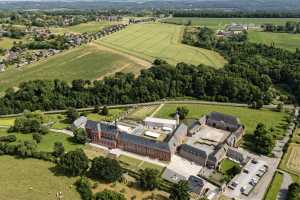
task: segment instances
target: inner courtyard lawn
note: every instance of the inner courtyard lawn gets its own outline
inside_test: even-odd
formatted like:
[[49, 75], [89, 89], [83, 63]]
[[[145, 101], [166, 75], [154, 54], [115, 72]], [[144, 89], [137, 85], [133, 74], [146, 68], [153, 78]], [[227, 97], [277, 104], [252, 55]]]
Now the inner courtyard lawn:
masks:
[[242, 124], [244, 124], [246, 129], [246, 133], [251, 134], [255, 129], [258, 123], [263, 123], [269, 128], [273, 128], [274, 130], [273, 135], [279, 137], [283, 136], [287, 123], [286, 119], [290, 114], [283, 112], [276, 112], [268, 109], [264, 109], [258, 110], [245, 107], [240, 107], [217, 105], [195, 104], [165, 104], [158, 112], [155, 116], [165, 118], [173, 118], [177, 107], [181, 106], [185, 106], [189, 111], [187, 118], [199, 118], [214, 111], [223, 113], [235, 116], [239, 118]]
[[78, 178], [69, 178], [65, 176], [55, 176], [50, 170], [55, 167], [54, 163], [44, 161], [35, 159], [17, 159], [13, 157], [9, 156], [0, 156], [0, 179], [1, 177], [0, 186], [0, 199], [7, 200], [53, 200], [57, 199], [56, 194], [58, 192], [62, 192], [64, 199], [80, 200], [80, 197], [75, 188], [74, 183]]

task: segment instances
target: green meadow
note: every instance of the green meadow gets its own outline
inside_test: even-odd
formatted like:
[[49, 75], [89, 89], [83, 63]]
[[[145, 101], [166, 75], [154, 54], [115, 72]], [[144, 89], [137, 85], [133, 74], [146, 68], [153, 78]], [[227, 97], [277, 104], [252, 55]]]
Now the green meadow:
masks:
[[141, 24], [131, 25], [127, 28], [104, 38], [99, 41], [99, 43], [104, 45], [136, 56], [147, 60], [152, 61], [157, 58], [163, 59], [167, 61], [171, 64], [176, 64], [180, 62], [190, 63], [195, 65], [204, 64], [218, 68], [222, 67], [226, 63], [225, 59], [216, 52], [204, 49], [188, 46], [181, 43], [181, 39], [183, 32], [184, 26], [180, 26], [168, 24], [154, 23], [150, 23], [146, 24]]

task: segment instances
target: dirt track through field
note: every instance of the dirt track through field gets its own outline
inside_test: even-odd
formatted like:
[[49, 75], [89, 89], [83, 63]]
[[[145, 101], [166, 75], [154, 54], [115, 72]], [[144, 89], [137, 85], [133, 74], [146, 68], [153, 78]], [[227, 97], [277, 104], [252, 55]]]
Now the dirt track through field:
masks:
[[[95, 47], [100, 50], [107, 51], [123, 56], [146, 68], [152, 67], [151, 66], [152, 64], [151, 63], [147, 61], [136, 57], [125, 53], [123, 52], [118, 51], [101, 45], [95, 43], [91, 43], [88, 45], [90, 45], [94, 47]], [[123, 70], [120, 68], [118, 68], [122, 70], [119, 70], [116, 72], [121, 71]]]

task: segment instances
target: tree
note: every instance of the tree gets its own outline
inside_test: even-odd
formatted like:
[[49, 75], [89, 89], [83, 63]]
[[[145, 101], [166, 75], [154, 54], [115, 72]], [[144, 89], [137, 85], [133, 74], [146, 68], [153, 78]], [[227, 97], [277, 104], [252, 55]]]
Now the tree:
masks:
[[260, 123], [257, 126], [253, 136], [253, 145], [252, 149], [256, 152], [261, 154], [268, 155], [271, 153], [275, 145], [275, 142], [272, 136], [266, 128], [264, 124]]
[[80, 178], [80, 179], [76, 181], [75, 186], [76, 184], [76, 188], [80, 195], [82, 200], [92, 200], [93, 196], [93, 195], [90, 184], [87, 178], [83, 177]]
[[74, 108], [68, 108], [66, 114], [67, 118], [69, 122], [69, 123], [73, 123], [73, 121], [75, 121], [79, 116], [79, 115], [78, 111]]
[[180, 107], [177, 107], [177, 111], [176, 111], [179, 116], [180, 120], [181, 120], [185, 119], [189, 112], [188, 108], [184, 106]]
[[42, 140], [42, 135], [39, 133], [33, 133], [32, 136], [33, 140], [34, 140], [38, 143], [40, 143]]
[[105, 105], [102, 109], [101, 114], [105, 116], [109, 115], [109, 110]]
[[82, 149], [76, 149], [78, 150], [71, 151], [61, 157], [60, 161], [58, 163], [58, 167], [63, 170], [66, 174], [73, 176], [84, 175], [87, 170], [89, 166], [89, 161], [87, 157]]
[[100, 106], [98, 105], [96, 105], [93, 112], [96, 113], [100, 113]]
[[190, 198], [188, 182], [186, 181], [182, 181], [182, 180], [178, 182], [179, 183], [173, 185], [171, 189], [169, 199], [172, 200], [189, 200]]
[[282, 112], [283, 110], [283, 103], [279, 103], [276, 108], [276, 109], [278, 112]]
[[90, 176], [95, 179], [109, 182], [113, 182], [118, 180], [122, 177], [123, 171], [119, 163], [119, 162], [114, 159], [107, 158], [101, 157], [97, 157], [92, 160], [92, 164], [89, 173], [90, 171]]
[[76, 129], [73, 133], [74, 133], [74, 137], [73, 137], [75, 142], [80, 144], [84, 144], [88, 142], [89, 139], [87, 134], [85, 130], [86, 129], [78, 128], [80, 129]]
[[300, 198], [300, 185], [297, 183], [291, 183], [293, 184], [289, 185], [287, 197], [287, 200], [299, 200]]
[[64, 146], [62, 142], [55, 142], [54, 145], [53, 151], [53, 155], [56, 157], [60, 157], [64, 155], [65, 151]]
[[108, 190], [103, 190], [105, 191], [96, 193], [95, 198], [95, 200], [126, 200], [125, 196], [123, 194], [116, 192]]
[[236, 175], [240, 173], [241, 172], [241, 168], [238, 166], [234, 165], [234, 166], [226, 171], [226, 174], [232, 178]]
[[155, 190], [153, 189], [158, 188], [159, 184], [160, 184], [159, 171], [155, 169], [145, 168], [147, 169], [141, 170], [140, 169], [139, 184], [142, 189], [149, 190]]

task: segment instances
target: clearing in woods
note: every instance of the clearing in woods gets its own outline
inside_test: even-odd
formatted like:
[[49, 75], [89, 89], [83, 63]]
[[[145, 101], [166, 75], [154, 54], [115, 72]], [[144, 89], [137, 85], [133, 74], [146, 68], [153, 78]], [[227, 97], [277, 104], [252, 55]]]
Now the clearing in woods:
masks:
[[147, 62], [141, 61], [137, 63], [137, 59], [134, 60], [130, 55], [127, 56], [123, 53], [119, 53], [112, 50], [107, 50], [107, 48], [99, 48], [99, 45], [90, 45], [92, 44], [72, 49], [33, 64], [25, 66], [21, 68], [10, 67], [6, 72], [0, 73], [0, 92], [4, 92], [7, 88], [17, 86], [22, 82], [37, 79], [47, 79], [52, 80], [58, 78], [69, 82], [75, 79], [87, 79], [91, 80], [96, 79], [100, 79], [107, 75], [112, 75], [113, 73], [121, 71], [125, 73], [130, 72], [137, 74], [143, 69], [150, 67], [150, 63], [146, 65]]
[[204, 64], [219, 68], [223, 67], [226, 62], [224, 58], [216, 52], [200, 48], [192, 47], [181, 43], [181, 39], [184, 27], [185, 26], [180, 26], [168, 24], [152, 23], [140, 24], [131, 25], [127, 28], [123, 30], [101, 39], [96, 42], [104, 45], [142, 58], [151, 61], [157, 58], [163, 59], [167, 61], [171, 64], [176, 64], [182, 62], [197, 65]]

